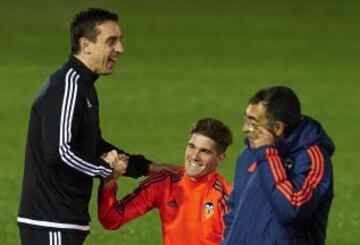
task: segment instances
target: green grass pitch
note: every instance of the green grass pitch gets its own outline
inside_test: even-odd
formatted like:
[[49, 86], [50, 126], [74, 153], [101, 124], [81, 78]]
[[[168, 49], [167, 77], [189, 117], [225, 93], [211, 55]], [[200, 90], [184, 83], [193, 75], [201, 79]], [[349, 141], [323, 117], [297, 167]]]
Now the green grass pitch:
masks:
[[[259, 89], [271, 85], [284, 85], [292, 87], [301, 98], [304, 113], [312, 116], [320, 121], [333, 139], [337, 148], [333, 158], [335, 181], [335, 196], [329, 220], [327, 244], [358, 244], [360, 240], [360, 163], [357, 154], [360, 148], [359, 135], [360, 107], [360, 73], [359, 69], [360, 51], [360, 3], [356, 1], [315, 0], [295, 1], [276, 0], [272, 1], [258, 0], [249, 1], [227, 0], [197, 0], [147, 1], [143, 0], [63, 1], [15, 1], [5, 0], [0, 10], [1, 35], [0, 42], [0, 124], [1, 128], [0, 155], [0, 230], [1, 244], [20, 244], [16, 220], [23, 172], [24, 152], [30, 106], [41, 84], [51, 72], [63, 63], [69, 53], [68, 25], [73, 14], [80, 9], [91, 6], [107, 8], [118, 13], [124, 37], [125, 54], [118, 60], [116, 74], [100, 79], [97, 84], [101, 106], [101, 124], [104, 137], [109, 141], [130, 152], [142, 153], [155, 161], [183, 164], [183, 156], [190, 126], [197, 119], [204, 116], [218, 117], [232, 127], [236, 140], [219, 171], [232, 181], [236, 156], [243, 147], [241, 129], [243, 115], [249, 96]], [[91, 203], [92, 231], [85, 244], [161, 244], [161, 229], [156, 210], [116, 231], [104, 231], [96, 218], [96, 193], [98, 183], [96, 179]], [[122, 195], [132, 190], [140, 180], [120, 179], [120, 190]]]

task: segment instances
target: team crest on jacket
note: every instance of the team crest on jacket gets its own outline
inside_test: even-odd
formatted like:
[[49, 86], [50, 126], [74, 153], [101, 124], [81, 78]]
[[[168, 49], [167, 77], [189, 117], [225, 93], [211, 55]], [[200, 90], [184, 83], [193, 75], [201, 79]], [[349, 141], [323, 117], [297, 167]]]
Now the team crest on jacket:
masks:
[[214, 204], [211, 202], [206, 202], [204, 208], [205, 206], [205, 218], [207, 219], [211, 217], [213, 215], [214, 211]]
[[284, 161], [284, 165], [287, 169], [291, 169], [293, 166], [293, 162], [294, 164], [293, 160], [289, 159], [287, 159]]

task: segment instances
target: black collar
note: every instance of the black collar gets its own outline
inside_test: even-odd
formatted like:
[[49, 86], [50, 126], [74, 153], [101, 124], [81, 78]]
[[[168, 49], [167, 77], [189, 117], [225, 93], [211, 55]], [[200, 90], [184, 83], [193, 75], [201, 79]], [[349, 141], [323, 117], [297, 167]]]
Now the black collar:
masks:
[[99, 76], [99, 75], [90, 70], [88, 67], [73, 55], [70, 55], [68, 61], [65, 63], [77, 71], [84, 82], [89, 85], [93, 85]]

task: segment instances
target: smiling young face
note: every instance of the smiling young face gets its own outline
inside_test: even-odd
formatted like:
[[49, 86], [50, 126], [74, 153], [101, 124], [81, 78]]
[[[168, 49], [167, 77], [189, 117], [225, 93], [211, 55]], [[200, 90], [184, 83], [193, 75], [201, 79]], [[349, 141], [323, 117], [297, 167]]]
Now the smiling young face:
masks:
[[112, 73], [115, 67], [116, 60], [119, 55], [124, 52], [124, 49], [121, 42], [121, 31], [119, 25], [114, 21], [106, 21], [96, 27], [98, 32], [95, 41], [93, 42], [85, 38], [79, 41], [84, 42], [82, 46], [84, 47], [83, 50], [85, 54], [85, 62], [90, 69], [97, 74], [102, 75], [108, 75]]
[[186, 174], [193, 178], [199, 178], [203, 176], [208, 174], [216, 169], [218, 165], [224, 158], [225, 154], [219, 151], [217, 143], [210, 138], [206, 136], [199, 134], [196, 133], [192, 134], [187, 146], [185, 153], [185, 170]]

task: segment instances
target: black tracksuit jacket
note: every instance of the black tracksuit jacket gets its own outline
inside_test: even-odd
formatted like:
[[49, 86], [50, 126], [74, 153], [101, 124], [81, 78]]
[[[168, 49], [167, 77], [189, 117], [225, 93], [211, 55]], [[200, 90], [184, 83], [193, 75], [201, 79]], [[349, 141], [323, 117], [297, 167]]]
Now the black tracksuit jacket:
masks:
[[[49, 77], [32, 105], [27, 140], [22, 191], [19, 213], [17, 221], [20, 226], [28, 226], [50, 230], [57, 229], [75, 230], [88, 232], [90, 217], [88, 211], [88, 206], [91, 195], [93, 183], [93, 177], [105, 177], [111, 174], [112, 170], [100, 157], [102, 153], [115, 149], [122, 151], [103, 140], [99, 126], [99, 113], [98, 100], [94, 84], [98, 77], [74, 56], [70, 56], [69, 60], [58, 70]], [[130, 156], [129, 166], [125, 175], [135, 178], [147, 174], [150, 161], [139, 155], [128, 155]]]

